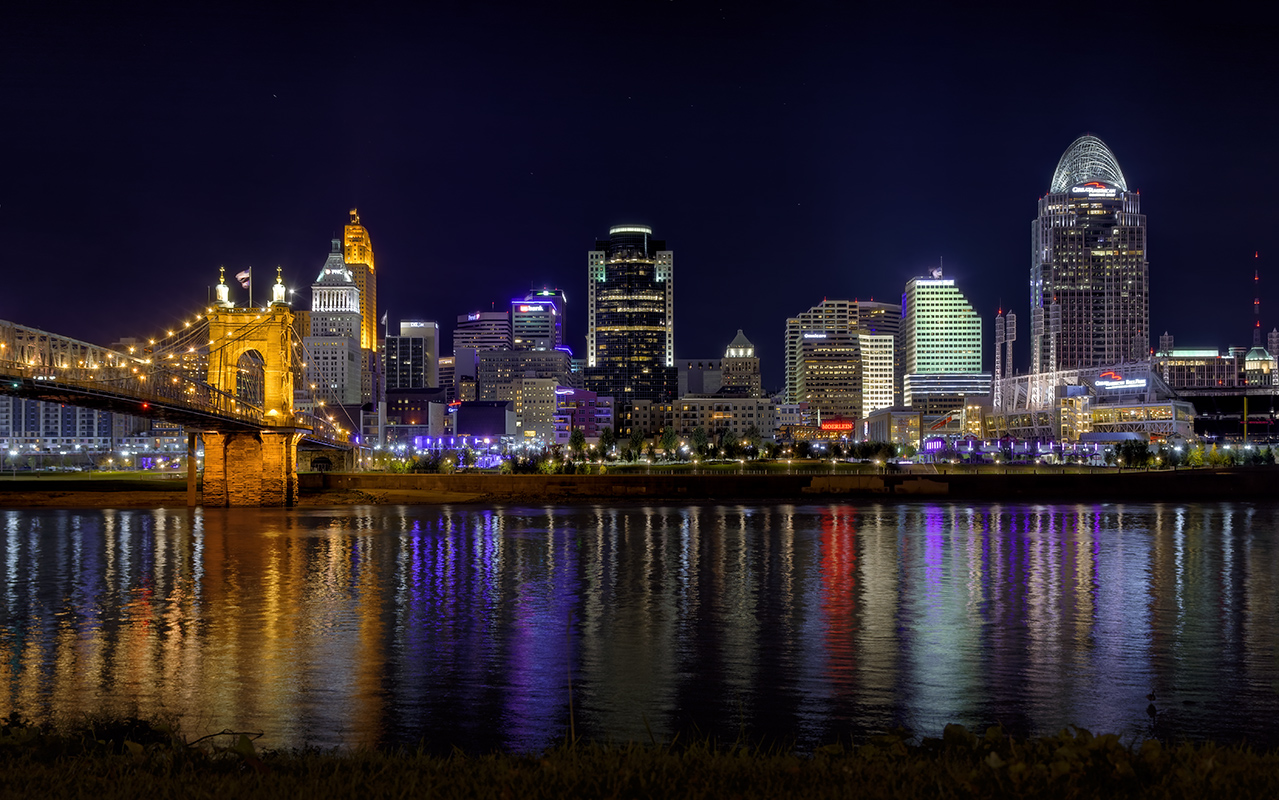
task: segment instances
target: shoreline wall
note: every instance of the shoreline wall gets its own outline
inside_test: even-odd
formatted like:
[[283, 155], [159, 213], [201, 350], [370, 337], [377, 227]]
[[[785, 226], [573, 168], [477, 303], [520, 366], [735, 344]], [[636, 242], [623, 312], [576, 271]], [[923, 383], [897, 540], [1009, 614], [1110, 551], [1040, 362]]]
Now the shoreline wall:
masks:
[[824, 500], [847, 496], [887, 499], [957, 499], [1061, 502], [1119, 500], [1177, 501], [1198, 500], [1279, 500], [1279, 467], [1245, 467], [1228, 469], [1202, 469], [1084, 473], [989, 472], [953, 474], [892, 473], [871, 475], [751, 474], [492, 475], [482, 474], [429, 475], [364, 473], [301, 474], [302, 491], [342, 490], [373, 491], [411, 490], [478, 494], [490, 500], [649, 499], [685, 499], [708, 500], [749, 499]]

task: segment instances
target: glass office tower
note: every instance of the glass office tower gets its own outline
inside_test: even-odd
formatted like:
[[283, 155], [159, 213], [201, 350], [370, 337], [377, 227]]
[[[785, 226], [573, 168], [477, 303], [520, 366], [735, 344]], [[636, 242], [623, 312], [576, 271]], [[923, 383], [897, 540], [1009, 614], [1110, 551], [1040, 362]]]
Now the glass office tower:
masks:
[[1031, 311], [1032, 369], [1035, 373], [1108, 366], [1149, 357], [1149, 298], [1145, 216], [1140, 213], [1139, 192], [1131, 191], [1112, 151], [1099, 138], [1087, 134], [1074, 141], [1060, 159], [1047, 194], [1038, 201], [1039, 216], [1032, 222]]
[[611, 228], [609, 239], [596, 241], [596, 248], [588, 253], [588, 284], [587, 387], [603, 396], [614, 396], [620, 404], [635, 399], [662, 401], [672, 399], [676, 384], [673, 329], [673, 253], [662, 240], [653, 239], [651, 227], [638, 225], [619, 225]]

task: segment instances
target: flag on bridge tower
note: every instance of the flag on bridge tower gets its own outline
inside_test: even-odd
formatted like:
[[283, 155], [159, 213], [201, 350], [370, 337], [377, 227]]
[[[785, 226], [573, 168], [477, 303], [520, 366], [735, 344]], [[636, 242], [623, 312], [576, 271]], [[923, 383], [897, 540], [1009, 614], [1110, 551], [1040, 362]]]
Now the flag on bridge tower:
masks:
[[249, 268], [236, 274], [237, 279], [243, 288], [249, 288], [251, 281], [251, 266]]

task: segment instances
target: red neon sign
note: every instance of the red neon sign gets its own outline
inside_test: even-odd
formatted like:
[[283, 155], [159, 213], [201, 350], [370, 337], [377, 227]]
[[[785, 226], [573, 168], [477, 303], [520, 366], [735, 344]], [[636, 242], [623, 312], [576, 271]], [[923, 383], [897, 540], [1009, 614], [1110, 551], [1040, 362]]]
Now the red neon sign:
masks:
[[820, 429], [826, 431], [848, 431], [853, 430], [854, 426], [853, 422], [837, 420], [835, 421], [823, 421], [820, 426]]
[[1103, 379], [1108, 378], [1115, 380], [1123, 380], [1123, 376], [1119, 374], [1112, 370], [1108, 370], [1099, 374], [1099, 378]]

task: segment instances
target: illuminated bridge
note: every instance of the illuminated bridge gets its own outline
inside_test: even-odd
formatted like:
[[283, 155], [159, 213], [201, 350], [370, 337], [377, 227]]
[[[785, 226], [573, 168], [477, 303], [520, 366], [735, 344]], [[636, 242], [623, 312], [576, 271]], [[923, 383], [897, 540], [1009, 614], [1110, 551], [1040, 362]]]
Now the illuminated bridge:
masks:
[[[351, 449], [351, 435], [325, 414], [295, 409], [295, 386], [304, 387], [305, 350], [293, 330], [293, 312], [282, 301], [265, 308], [215, 307], [136, 352], [123, 352], [0, 320], [0, 394], [162, 420], [184, 426], [187, 432], [188, 502], [196, 502], [195, 436], [204, 439], [203, 505], [291, 505], [297, 497], [297, 455], [298, 447]], [[303, 393], [312, 409], [324, 411], [325, 402]]]

